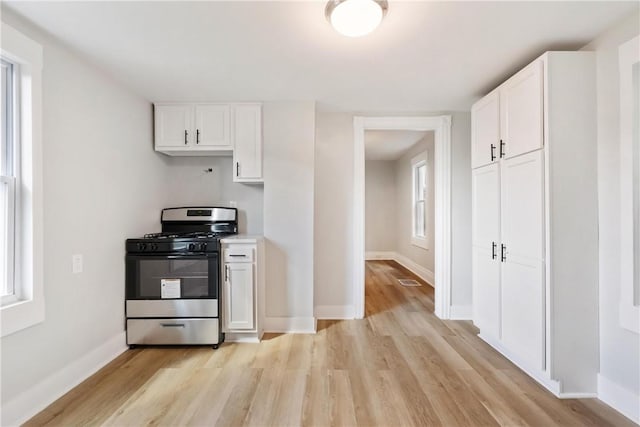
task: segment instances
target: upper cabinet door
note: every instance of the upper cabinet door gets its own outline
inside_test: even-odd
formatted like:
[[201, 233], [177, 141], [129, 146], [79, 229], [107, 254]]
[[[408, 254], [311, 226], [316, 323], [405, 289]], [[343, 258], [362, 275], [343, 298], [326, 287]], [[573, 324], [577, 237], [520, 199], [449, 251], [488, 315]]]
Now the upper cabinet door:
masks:
[[212, 147], [223, 149], [233, 149], [230, 133], [230, 106], [221, 104], [200, 104], [195, 106], [195, 134], [193, 140], [195, 145], [199, 146]]
[[499, 93], [494, 91], [474, 104], [471, 110], [472, 118], [472, 167], [474, 168], [486, 165], [499, 159], [500, 127]]
[[541, 148], [543, 144], [543, 62], [539, 60], [529, 65], [506, 82], [500, 89], [500, 95], [502, 139], [503, 146], [499, 150], [503, 157], [510, 158]]
[[156, 147], [185, 147], [195, 142], [195, 135], [192, 135], [193, 117], [193, 107], [189, 105], [155, 105], [155, 143]]
[[234, 137], [235, 141], [234, 154], [234, 182], [262, 182], [263, 178], [262, 167], [262, 134], [261, 111], [261, 105], [257, 104], [242, 104], [234, 106]]

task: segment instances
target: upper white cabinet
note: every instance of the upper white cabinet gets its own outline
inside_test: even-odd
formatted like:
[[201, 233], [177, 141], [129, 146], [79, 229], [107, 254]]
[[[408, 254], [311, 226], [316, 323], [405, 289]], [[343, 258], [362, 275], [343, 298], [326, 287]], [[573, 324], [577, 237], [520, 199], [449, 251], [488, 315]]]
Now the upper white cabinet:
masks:
[[506, 82], [500, 90], [501, 122], [501, 146], [500, 155], [509, 158], [541, 148], [543, 143], [543, 61], [536, 60]]
[[501, 158], [509, 158], [541, 148], [543, 143], [543, 60], [536, 60], [511, 78], [498, 88], [480, 100], [472, 106], [472, 167], [476, 168], [497, 161]]
[[229, 154], [233, 148], [230, 133], [230, 106], [222, 104], [155, 104], [155, 149], [169, 155], [208, 155]]
[[156, 103], [154, 107], [155, 111], [155, 150], [171, 156], [233, 156], [233, 182], [258, 183], [263, 182], [262, 153], [262, 111], [261, 104], [255, 103], [231, 104], [205, 103]]
[[196, 146], [205, 147], [214, 147], [219, 149], [228, 150], [232, 149], [230, 130], [230, 108], [228, 105], [208, 104], [195, 105], [195, 142]]
[[486, 165], [498, 160], [500, 144], [500, 114], [499, 91], [494, 91], [472, 106], [472, 167], [474, 168]]
[[557, 395], [595, 393], [597, 389], [598, 355], [598, 236], [596, 163], [596, 105], [595, 60], [593, 52], [547, 52], [475, 104], [472, 109], [472, 242], [473, 320], [480, 330], [480, 336]]
[[234, 122], [235, 148], [233, 153], [234, 169], [234, 182], [263, 182], [262, 163], [262, 137], [261, 104], [237, 104], [233, 106], [234, 118]]

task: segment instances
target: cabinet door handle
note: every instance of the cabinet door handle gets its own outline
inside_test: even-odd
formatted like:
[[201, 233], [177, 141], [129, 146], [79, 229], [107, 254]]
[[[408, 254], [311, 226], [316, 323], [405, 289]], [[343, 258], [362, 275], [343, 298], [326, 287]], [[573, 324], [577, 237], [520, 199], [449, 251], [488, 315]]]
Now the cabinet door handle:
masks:
[[496, 248], [497, 250], [497, 244], [496, 242], [492, 242], [492, 258], [494, 261], [497, 257]]
[[236, 177], [239, 177], [239, 162], [236, 162]]
[[200, 138], [200, 133], [199, 129], [197, 129], [196, 134], [196, 144], [199, 144]]
[[506, 144], [501, 138], [500, 143], [500, 149], [499, 154], [500, 158], [503, 158], [505, 156], [505, 152], [504, 148]]
[[501, 244], [501, 262], [506, 262], [506, 246], [503, 244]]
[[491, 161], [493, 162], [496, 158], [495, 152], [496, 146], [493, 144], [490, 145], [491, 155]]
[[226, 264], [225, 266], [225, 282], [228, 282], [229, 276], [229, 268]]
[[187, 145], [188, 143], [188, 132], [186, 129], [184, 132], [184, 144]]

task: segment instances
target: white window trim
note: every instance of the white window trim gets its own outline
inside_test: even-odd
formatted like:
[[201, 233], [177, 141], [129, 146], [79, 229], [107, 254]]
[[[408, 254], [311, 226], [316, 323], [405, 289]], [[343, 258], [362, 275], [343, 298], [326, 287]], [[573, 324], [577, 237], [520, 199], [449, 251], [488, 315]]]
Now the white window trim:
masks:
[[19, 107], [19, 122], [16, 127], [20, 140], [20, 154], [19, 169], [21, 190], [16, 189], [16, 201], [20, 218], [16, 218], [16, 242], [15, 255], [17, 260], [15, 272], [16, 287], [20, 287], [20, 301], [3, 306], [0, 310], [0, 329], [2, 337], [44, 321], [45, 313], [43, 282], [43, 216], [42, 175], [42, 63], [43, 53], [42, 46], [3, 22], [1, 30], [1, 55], [19, 65], [20, 70], [16, 78], [17, 96], [20, 96]]
[[[415, 236], [415, 230], [416, 220], [415, 216], [416, 194], [416, 168], [423, 164], [427, 166], [427, 176], [428, 174], [428, 154], [426, 150], [411, 159], [412, 189], [412, 198], [411, 196], [412, 204], [411, 209], [412, 213], [411, 226], [411, 244], [426, 250], [429, 250], [428, 241], [428, 235], [427, 230], [428, 218], [427, 214], [428, 210], [427, 202], [428, 198], [425, 197], [425, 237]], [[425, 185], [428, 192], [428, 179]]]

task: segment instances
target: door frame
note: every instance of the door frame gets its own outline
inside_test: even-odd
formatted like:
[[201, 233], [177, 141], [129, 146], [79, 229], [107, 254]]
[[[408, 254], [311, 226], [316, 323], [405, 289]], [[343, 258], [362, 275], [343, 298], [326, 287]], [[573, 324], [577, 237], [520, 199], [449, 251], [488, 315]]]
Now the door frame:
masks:
[[435, 230], [435, 261], [434, 265], [435, 315], [442, 319], [450, 319], [451, 283], [451, 115], [439, 116], [385, 117], [368, 117], [358, 116], [354, 117], [354, 178], [353, 219], [354, 229], [353, 252], [354, 268], [353, 272], [354, 294], [354, 318], [364, 318], [365, 285], [365, 148], [364, 139], [366, 130], [409, 130], [434, 132]]

